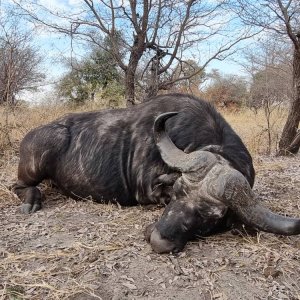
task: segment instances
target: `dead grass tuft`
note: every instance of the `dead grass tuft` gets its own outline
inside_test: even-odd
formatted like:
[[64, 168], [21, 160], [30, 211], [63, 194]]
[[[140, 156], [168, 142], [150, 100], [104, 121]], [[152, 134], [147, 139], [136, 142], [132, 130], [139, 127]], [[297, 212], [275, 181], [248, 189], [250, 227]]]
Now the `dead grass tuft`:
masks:
[[286, 116], [286, 112], [282, 109], [278, 108], [279, 109], [274, 109], [270, 118], [270, 126], [268, 129], [266, 118], [264, 114], [263, 110], [258, 110], [256, 113], [248, 109], [244, 109], [238, 112], [226, 111], [222, 112], [224, 116], [234, 129], [240, 136], [245, 143], [250, 152], [254, 155], [257, 154], [262, 154], [273, 153], [277, 150], [280, 137]]
[[27, 132], [34, 128], [47, 123], [57, 118], [69, 113], [83, 111], [88, 111], [101, 109], [101, 105], [93, 102], [88, 102], [87, 104], [80, 106], [76, 106], [60, 104], [52, 105], [43, 105], [31, 107], [21, 106], [12, 108], [0, 107], [0, 153], [5, 156], [11, 153], [17, 153], [18, 146], [21, 140]]

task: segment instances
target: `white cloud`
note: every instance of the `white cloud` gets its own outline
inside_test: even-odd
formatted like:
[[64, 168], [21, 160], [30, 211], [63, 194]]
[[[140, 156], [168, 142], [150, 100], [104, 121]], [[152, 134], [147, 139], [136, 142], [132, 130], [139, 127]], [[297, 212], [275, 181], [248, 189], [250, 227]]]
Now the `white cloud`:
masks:
[[39, 0], [38, 3], [43, 6], [50, 10], [59, 11], [63, 10], [65, 11], [69, 10], [69, 7], [63, 2], [65, 1], [55, 0], [50, 0], [52, 1], [46, 0]]
[[81, 6], [82, 4], [82, 0], [69, 0], [68, 2], [69, 6]]

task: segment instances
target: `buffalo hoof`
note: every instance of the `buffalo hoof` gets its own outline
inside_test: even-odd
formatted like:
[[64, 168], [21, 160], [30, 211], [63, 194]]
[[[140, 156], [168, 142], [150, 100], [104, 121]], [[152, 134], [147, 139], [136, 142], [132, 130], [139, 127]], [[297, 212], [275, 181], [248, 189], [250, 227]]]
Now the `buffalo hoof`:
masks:
[[155, 227], [156, 222], [154, 223], [153, 223], [149, 225], [145, 228], [144, 235], [147, 242], [150, 243], [150, 238], [153, 231]]
[[41, 204], [34, 204], [34, 205], [27, 203], [25, 203], [21, 205], [20, 209], [21, 213], [26, 214], [30, 214], [35, 212], [41, 209]]

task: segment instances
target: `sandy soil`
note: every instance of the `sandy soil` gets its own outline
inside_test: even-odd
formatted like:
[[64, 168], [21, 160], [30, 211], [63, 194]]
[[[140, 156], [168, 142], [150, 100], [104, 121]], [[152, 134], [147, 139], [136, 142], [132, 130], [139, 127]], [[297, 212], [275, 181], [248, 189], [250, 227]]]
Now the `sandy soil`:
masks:
[[[188, 243], [184, 251], [178, 255], [160, 255], [153, 253], [143, 236], [144, 227], [159, 217], [163, 209], [155, 207], [144, 207], [122, 208], [115, 205], [106, 205], [96, 204], [90, 201], [78, 202], [64, 197], [46, 184], [42, 186], [46, 197], [43, 210], [32, 215], [24, 216], [19, 213], [20, 202], [8, 189], [15, 179], [18, 158], [13, 155], [1, 163], [0, 176], [0, 205], [1, 209], [0, 222], [0, 299], [115, 299], [219, 299], [300, 299], [300, 236], [285, 237], [262, 233], [252, 237], [244, 233], [237, 235], [227, 233]], [[291, 216], [300, 216], [300, 155], [287, 158], [255, 157], [257, 176], [255, 188], [264, 203], [275, 211], [285, 213]]]

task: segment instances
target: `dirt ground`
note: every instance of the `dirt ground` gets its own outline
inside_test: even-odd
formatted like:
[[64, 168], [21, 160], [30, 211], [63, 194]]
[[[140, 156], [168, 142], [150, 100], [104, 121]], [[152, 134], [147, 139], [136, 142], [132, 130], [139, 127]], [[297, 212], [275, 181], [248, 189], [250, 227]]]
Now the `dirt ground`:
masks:
[[[20, 201], [7, 189], [15, 180], [18, 158], [13, 155], [1, 163], [0, 176], [0, 220], [0, 299], [18, 300], [23, 299], [104, 299], [219, 299], [300, 299], [300, 236], [286, 237], [263, 233], [251, 237], [244, 233], [237, 235], [227, 233], [188, 243], [183, 252], [178, 255], [159, 255], [153, 252], [143, 237], [143, 228], [161, 215], [163, 208], [151, 207], [138, 207], [122, 208], [115, 205], [96, 204], [90, 201], [76, 201], [64, 197], [46, 184], [42, 185], [46, 197], [43, 210], [30, 216], [19, 214]], [[255, 189], [267, 207], [291, 216], [300, 216], [300, 155], [294, 157], [280, 158], [259, 156], [255, 158], [257, 174]]]

